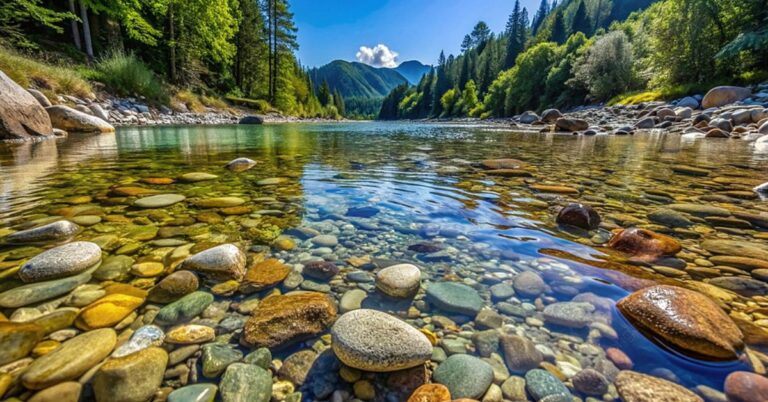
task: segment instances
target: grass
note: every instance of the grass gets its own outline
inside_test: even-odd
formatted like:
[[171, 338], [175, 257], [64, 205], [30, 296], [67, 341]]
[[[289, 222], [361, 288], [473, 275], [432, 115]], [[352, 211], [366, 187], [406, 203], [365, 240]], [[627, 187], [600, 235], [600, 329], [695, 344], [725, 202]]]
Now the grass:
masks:
[[726, 80], [718, 80], [705, 83], [695, 83], [681, 84], [642, 91], [637, 91], [619, 95], [609, 100], [608, 105], [635, 105], [640, 103], [656, 101], [668, 101], [696, 94], [704, 95], [711, 88], [721, 85], [733, 85], [733, 83]]
[[252, 99], [232, 96], [227, 96], [226, 99], [227, 100], [234, 104], [244, 106], [252, 109], [258, 112], [269, 112], [275, 110], [267, 101], [263, 100]]
[[89, 99], [93, 94], [93, 89], [86, 79], [75, 69], [36, 61], [7, 48], [0, 47], [0, 69], [21, 86], [25, 88], [33, 87], [42, 91], [54, 102], [53, 94], [66, 94]]
[[104, 83], [110, 90], [119, 95], [143, 97], [148, 100], [163, 103], [167, 102], [167, 95], [163, 84], [147, 66], [133, 54], [120, 51], [115, 51], [98, 61], [95, 66], [96, 79]]
[[201, 101], [197, 95], [188, 90], [182, 90], [173, 95], [171, 102], [171, 107], [179, 111], [183, 111], [176, 105], [184, 105], [188, 111], [195, 113], [203, 113], [206, 111], [206, 107]]

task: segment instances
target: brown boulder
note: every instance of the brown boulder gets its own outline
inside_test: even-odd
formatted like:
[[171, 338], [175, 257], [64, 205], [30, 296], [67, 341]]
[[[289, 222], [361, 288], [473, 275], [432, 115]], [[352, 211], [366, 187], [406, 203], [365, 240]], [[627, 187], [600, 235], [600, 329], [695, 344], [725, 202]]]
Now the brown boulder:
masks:
[[108, 133], [116, 131], [113, 126], [100, 118], [84, 113], [63, 105], [55, 105], [45, 109], [50, 117], [51, 124], [55, 127], [70, 132], [95, 132]]
[[682, 248], [679, 242], [674, 238], [656, 233], [649, 230], [636, 228], [629, 228], [620, 230], [615, 232], [607, 245], [611, 248], [632, 255], [635, 259], [643, 261], [653, 261], [663, 256], [672, 256], [680, 252]]
[[572, 132], [581, 131], [585, 130], [589, 128], [589, 123], [586, 121], [581, 119], [569, 118], [561, 117], [563, 118], [558, 118], [555, 124], [558, 131]]
[[702, 101], [702, 108], [706, 109], [715, 107], [719, 107], [745, 99], [751, 95], [751, 90], [747, 88], [731, 86], [719, 86], [711, 89], [704, 97]]
[[557, 214], [556, 222], [561, 225], [567, 225], [577, 227], [586, 230], [593, 230], [597, 229], [601, 221], [599, 214], [591, 207], [586, 205], [574, 203], [566, 206]]
[[622, 371], [616, 376], [615, 385], [620, 396], [623, 402], [703, 402], [703, 399], [694, 393], [681, 386], [666, 380], [632, 371]]
[[0, 70], [0, 140], [26, 140], [34, 138], [53, 136], [53, 130], [49, 116], [34, 96], [17, 84]]
[[631, 294], [618, 302], [617, 307], [623, 315], [639, 329], [692, 356], [712, 360], [735, 360], [744, 346], [742, 333], [736, 325], [715, 302], [700, 293], [674, 286], [659, 285], [642, 289]]
[[337, 311], [334, 303], [326, 294], [315, 292], [294, 292], [289, 294], [271, 296], [263, 300], [245, 324], [241, 341], [245, 346], [277, 348], [318, 335], [328, 329], [335, 319]]
[[763, 402], [768, 400], [768, 378], [762, 376], [751, 372], [738, 371], [729, 374], [725, 381], [724, 389], [729, 402]]

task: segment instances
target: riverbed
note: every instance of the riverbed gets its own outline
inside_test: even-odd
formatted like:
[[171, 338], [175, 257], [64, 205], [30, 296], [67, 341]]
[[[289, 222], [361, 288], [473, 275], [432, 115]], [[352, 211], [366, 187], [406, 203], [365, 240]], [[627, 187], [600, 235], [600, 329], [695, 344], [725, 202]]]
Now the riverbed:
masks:
[[[244, 292], [239, 278], [214, 279], [201, 275], [199, 290], [216, 296], [201, 315], [173, 325], [198, 323], [215, 329], [217, 342], [229, 345], [238, 361], [254, 349], [240, 341], [245, 323], [266, 295], [301, 290], [327, 294], [337, 304], [352, 290], [363, 296], [353, 308], [362, 307], [386, 312], [427, 333], [434, 345], [430, 369], [451, 355], [464, 353], [497, 361], [494, 382], [499, 386], [525, 374], [505, 365], [502, 350], [482, 350], [477, 334], [491, 329], [523, 337], [537, 345], [542, 366], [568, 386], [574, 395], [587, 396], [573, 389], [571, 378], [583, 369], [594, 368], [610, 381], [628, 360], [635, 371], [670, 380], [698, 392], [722, 392], [725, 376], [735, 371], [751, 371], [763, 355], [744, 352], [740, 360], [714, 362], [693, 358], [639, 333], [615, 307], [615, 302], [652, 282], [679, 285], [705, 292], [729, 313], [768, 331], [766, 269], [727, 263], [732, 241], [768, 251], [768, 204], [751, 190], [768, 179], [768, 149], [749, 142], [646, 131], [629, 136], [592, 136], [516, 132], [496, 124], [357, 123], [244, 126], [119, 128], [115, 135], [75, 135], [60, 140], [0, 146], [0, 237], [65, 218], [80, 228], [70, 240], [95, 242], [102, 250], [101, 263], [84, 286], [50, 298], [0, 310], [10, 321], [31, 321], [65, 308], [80, 314], [99, 298], [82, 303], [71, 296], [79, 291], [82, 299], [116, 282], [147, 291], [178, 268], [187, 257], [221, 244], [234, 244], [246, 254], [248, 267], [273, 258], [291, 271], [280, 282]], [[376, 400], [405, 400], [412, 389], [382, 374], [362, 373], [362, 380], [339, 375], [339, 361], [299, 377], [285, 373], [288, 357], [307, 349], [319, 355], [331, 349], [324, 332], [270, 350], [272, 374], [311, 401], [361, 394], [356, 382], [367, 381]], [[673, 237], [683, 245], [680, 254], [653, 261], [639, 261], [605, 246], [616, 228], [640, 227]], [[444, 282], [459, 282], [474, 291], [493, 317], [481, 319], [436, 305], [424, 295], [430, 285]], [[412, 297], [392, 299], [375, 288], [376, 272], [396, 263], [409, 263], [421, 269], [421, 287]], [[22, 265], [54, 244], [6, 244], [0, 248], [0, 294], [22, 285], [15, 277]], [[187, 371], [168, 365], [160, 394], [194, 382], [220, 384], [222, 370], [206, 378], [199, 350], [181, 361]], [[107, 327], [115, 328], [122, 343], [151, 319], [164, 304], [150, 301], [139, 291], [140, 303]], [[603, 220], [598, 230], [586, 231], [560, 226], [554, 221], [560, 208], [572, 203], [590, 204]], [[546, 305], [569, 302], [591, 304], [587, 321], [558, 322], [542, 315]], [[504, 158], [522, 161], [514, 172], [501, 175], [484, 168], [480, 162]], [[52, 332], [62, 342], [96, 327], [78, 320]], [[524, 272], [534, 273], [545, 282], [540, 290], [522, 291], [513, 282]], [[136, 200], [168, 194], [181, 195], [183, 200], [152, 208], [137, 207]], [[23, 364], [6, 362], [5, 370], [17, 384], [24, 368], [40, 357], [32, 352]], [[328, 261], [335, 266], [328, 277], [303, 272], [310, 262]], [[235, 173], [224, 166], [241, 156], [255, 161], [253, 168]], [[6, 396], [25, 393], [22, 382], [6, 389]], [[161, 341], [158, 345], [170, 353], [181, 344]], [[612, 384], [603, 394], [618, 397]], [[159, 325], [167, 333], [172, 325]]]

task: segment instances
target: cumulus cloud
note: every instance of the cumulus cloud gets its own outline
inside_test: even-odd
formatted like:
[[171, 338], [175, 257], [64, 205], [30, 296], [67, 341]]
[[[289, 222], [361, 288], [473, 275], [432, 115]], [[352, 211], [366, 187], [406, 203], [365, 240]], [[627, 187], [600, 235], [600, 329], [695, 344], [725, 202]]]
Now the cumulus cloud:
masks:
[[397, 66], [396, 58], [400, 55], [383, 44], [379, 44], [372, 48], [365, 46], [361, 46], [356, 54], [356, 58], [359, 62], [376, 67], [382, 67], [393, 68]]

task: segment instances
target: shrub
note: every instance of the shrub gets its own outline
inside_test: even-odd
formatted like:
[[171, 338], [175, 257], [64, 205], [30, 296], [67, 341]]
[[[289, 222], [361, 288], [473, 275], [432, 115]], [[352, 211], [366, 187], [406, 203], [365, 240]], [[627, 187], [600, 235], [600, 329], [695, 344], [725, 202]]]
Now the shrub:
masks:
[[598, 39], [587, 52], [577, 63], [574, 69], [573, 83], [588, 88], [591, 97], [596, 100], [606, 100], [631, 88], [633, 81], [633, 59], [631, 45], [626, 35], [620, 31], [614, 31]]
[[167, 97], [162, 84], [152, 71], [140, 60], [133, 54], [120, 51], [115, 51], [98, 61], [95, 67], [98, 74], [98, 79], [103, 82], [110, 89], [116, 93], [123, 96], [142, 96], [149, 100], [159, 102], [165, 102]]
[[26, 88], [35, 87], [50, 95], [56, 93], [66, 94], [86, 98], [93, 97], [92, 89], [89, 83], [76, 71], [72, 69], [44, 63], [33, 60], [6, 48], [0, 46], [0, 69], [21, 86]]

